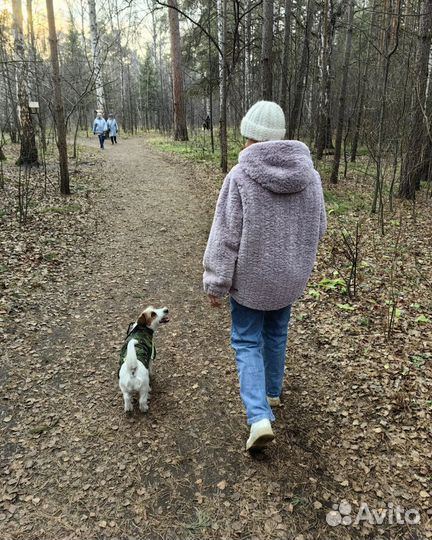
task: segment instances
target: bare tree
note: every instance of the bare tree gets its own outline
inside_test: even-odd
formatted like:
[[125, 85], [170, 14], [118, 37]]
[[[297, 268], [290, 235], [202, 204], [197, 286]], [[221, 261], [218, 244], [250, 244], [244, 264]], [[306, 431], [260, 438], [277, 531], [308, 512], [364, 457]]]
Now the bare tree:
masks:
[[106, 106], [102, 73], [102, 64], [100, 54], [100, 37], [98, 27], [95, 0], [88, 0], [90, 27], [91, 39], [93, 55], [93, 62], [95, 74], [96, 93], [97, 103], [97, 109], [105, 111]]
[[227, 34], [226, 22], [227, 12], [227, 0], [217, 0], [217, 13], [218, 35], [218, 40], [220, 52], [219, 59], [219, 89], [220, 123], [219, 121], [220, 133], [221, 160], [220, 165], [223, 172], [227, 172], [228, 166], [228, 160], [227, 156], [228, 152], [227, 147], [227, 52], [226, 48]]
[[53, 4], [53, 0], [46, 0], [47, 13], [48, 17], [49, 38], [51, 57], [51, 61], [53, 73], [52, 77], [54, 93], [54, 111], [57, 136], [57, 145], [59, 153], [60, 181], [60, 192], [65, 195], [70, 195], [66, 134], [66, 127], [61, 87], [60, 70], [58, 54], [57, 38]]
[[14, 41], [15, 61], [18, 66], [16, 73], [17, 100], [19, 108], [19, 115], [21, 127], [21, 142], [20, 155], [17, 161], [18, 165], [38, 165], [38, 154], [32, 118], [30, 112], [27, 85], [27, 60], [25, 52], [25, 47], [23, 29], [23, 20], [21, 0], [12, 0], [14, 36]]
[[326, 149], [333, 149], [330, 105], [331, 107], [331, 94], [332, 72], [334, 40], [336, 25], [338, 18], [342, 15], [346, 0], [341, 0], [336, 4], [331, 0], [324, 0], [322, 15], [320, 39], [320, 53], [318, 57], [319, 61], [320, 77], [321, 81], [318, 114], [318, 119], [316, 137], [316, 151], [317, 159], [321, 159]]
[[423, 0], [421, 5], [420, 22], [418, 36], [417, 55], [415, 71], [414, 92], [414, 106], [408, 138], [405, 157], [399, 190], [399, 197], [415, 200], [416, 186], [420, 183], [422, 173], [425, 169], [424, 164], [425, 160], [429, 169], [431, 160], [430, 151], [425, 155], [425, 148], [430, 148], [430, 135], [426, 131], [428, 119], [426, 113], [427, 90], [432, 31], [432, 0]]
[[349, 0], [348, 9], [348, 15], [346, 41], [344, 58], [342, 82], [340, 91], [336, 138], [335, 145], [335, 152], [333, 166], [330, 181], [335, 184], [338, 180], [339, 167], [340, 163], [342, 142], [343, 131], [345, 120], [345, 114], [346, 98], [349, 66], [351, 54], [353, 26], [354, 8], [354, 0]]
[[369, 33], [366, 37], [367, 41], [367, 48], [366, 57], [363, 68], [360, 81], [359, 82], [357, 107], [356, 109], [354, 133], [352, 140], [350, 162], [356, 162], [357, 152], [364, 113], [368, 75], [370, 68], [370, 62], [372, 46], [372, 38], [376, 15], [376, 6], [377, 0], [374, 0], [372, 7], [372, 15], [370, 19]]
[[289, 102], [288, 98], [289, 76], [290, 50], [291, 28], [291, 8], [292, 0], [285, 0], [284, 9], [284, 26], [283, 49], [282, 69], [281, 78], [280, 95], [279, 99], [281, 107], [284, 110], [287, 121], [287, 125], [289, 125]]
[[210, 120], [210, 133], [212, 153], [215, 151], [214, 140], [213, 113], [213, 80], [212, 59], [211, 38], [210, 40], [211, 30], [211, 11], [212, 1], [208, 0], [208, 22], [207, 20], [208, 28], [208, 76], [208, 88], [209, 106], [208, 113]]
[[2, 78], [2, 84], [0, 90], [0, 96], [3, 96], [3, 115], [2, 119], [4, 124], [4, 131], [9, 133], [10, 138], [12, 143], [17, 143], [20, 131], [20, 126], [16, 101], [17, 96], [16, 87], [16, 78], [15, 73], [16, 67], [15, 63], [10, 61], [11, 57], [9, 49], [9, 38], [7, 34], [8, 26], [7, 22], [9, 18], [7, 11], [0, 13], [0, 71]]
[[262, 99], [271, 101], [273, 93], [272, 90], [273, 83], [272, 60], [273, 36], [274, 4], [273, 0], [263, 0], [263, 17], [262, 40], [261, 56], [262, 76]]
[[26, 0], [27, 24], [27, 28], [29, 47], [29, 58], [31, 61], [31, 65], [33, 69], [29, 69], [29, 88], [31, 95], [35, 96], [36, 100], [39, 104], [39, 109], [37, 117], [40, 133], [40, 138], [43, 151], [46, 152], [47, 143], [46, 143], [44, 106], [42, 106], [41, 91], [41, 77], [38, 68], [39, 63], [38, 63], [35, 39], [33, 16], [33, 0]]
[[314, 0], [308, 0], [307, 5], [306, 18], [304, 26], [305, 27], [303, 45], [301, 56], [300, 65], [297, 70], [297, 81], [291, 110], [288, 134], [289, 138], [294, 138], [297, 132], [303, 104], [310, 54], [310, 45], [313, 19], [315, 12], [315, 4]]
[[170, 36], [171, 44], [171, 57], [173, 85], [174, 111], [174, 140], [188, 140], [188, 135], [186, 121], [186, 114], [183, 85], [183, 79], [181, 53], [181, 45], [177, 4], [177, 0], [167, 0], [170, 9], [168, 13], [169, 17]]
[[387, 112], [388, 100], [388, 86], [391, 60], [399, 46], [399, 39], [401, 16], [401, 0], [395, 0], [395, 5], [393, 9], [388, 9], [383, 12], [384, 26], [382, 34], [382, 48], [381, 52], [382, 58], [382, 82], [381, 99], [379, 117], [377, 146], [374, 155], [376, 170], [374, 192], [371, 212], [376, 213], [379, 202], [381, 222], [381, 227], [384, 227], [383, 218], [383, 198], [382, 194], [383, 190], [384, 175], [383, 171], [384, 167], [383, 150], [385, 142], [385, 121]]

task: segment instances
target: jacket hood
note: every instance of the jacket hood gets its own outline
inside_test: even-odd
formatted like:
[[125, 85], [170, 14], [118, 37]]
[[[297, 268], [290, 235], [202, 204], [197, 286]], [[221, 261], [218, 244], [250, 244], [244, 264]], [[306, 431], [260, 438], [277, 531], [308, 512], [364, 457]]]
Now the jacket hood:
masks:
[[314, 178], [314, 168], [308, 147], [303, 142], [292, 140], [281, 140], [258, 143], [254, 143], [239, 153], [239, 167], [242, 173], [265, 188], [276, 193], [294, 193], [302, 191]]

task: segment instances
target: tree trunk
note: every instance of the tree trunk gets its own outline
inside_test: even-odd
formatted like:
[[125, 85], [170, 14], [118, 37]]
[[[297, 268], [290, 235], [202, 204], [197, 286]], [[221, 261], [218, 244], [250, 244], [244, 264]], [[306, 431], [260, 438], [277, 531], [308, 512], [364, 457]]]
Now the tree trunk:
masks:
[[286, 117], [287, 126], [289, 126], [289, 103], [288, 94], [289, 70], [290, 47], [291, 31], [291, 6], [292, 0], [285, 0], [284, 27], [284, 34], [282, 68], [281, 78], [280, 95], [279, 100]]
[[17, 95], [17, 100], [19, 108], [19, 115], [21, 126], [21, 142], [20, 155], [17, 161], [17, 165], [39, 165], [38, 160], [38, 153], [36, 145], [35, 133], [29, 107], [29, 102], [27, 88], [27, 67], [24, 42], [23, 29], [23, 21], [21, 0], [12, 0], [14, 35], [14, 45], [15, 57], [18, 67], [16, 71]]
[[65, 195], [69, 195], [70, 193], [67, 150], [66, 131], [66, 127], [61, 87], [60, 70], [59, 64], [57, 39], [54, 14], [53, 0], [46, 0], [48, 20], [50, 49], [53, 74], [52, 78], [53, 82], [54, 96], [54, 107], [57, 136], [57, 145], [59, 153], [60, 179], [60, 192]]
[[220, 165], [223, 172], [227, 172], [228, 168], [227, 129], [227, 75], [226, 40], [227, 36], [226, 29], [226, 4], [227, 0], [217, 0], [218, 39], [220, 49], [222, 54], [219, 57], [219, 74], [220, 82], [219, 86], [220, 116], [220, 140], [221, 156]]
[[186, 118], [186, 112], [184, 96], [181, 53], [181, 45], [178, 14], [175, 8], [177, 8], [177, 0], [167, 0], [169, 7], [169, 20], [171, 51], [172, 74], [173, 84], [174, 116], [174, 140], [188, 141], [188, 136]]
[[163, 71], [161, 58], [158, 58], [157, 28], [156, 23], [155, 14], [152, 10], [152, 39], [153, 45], [154, 65], [156, 70], [157, 68], [159, 75], [158, 79], [159, 89], [159, 107], [157, 113], [157, 128], [160, 132], [164, 127], [164, 120], [163, 116], [166, 108], [165, 106], [163, 82]]
[[416, 69], [416, 76], [414, 84], [414, 109], [406, 148], [406, 152], [401, 179], [399, 190], [399, 196], [406, 199], [415, 200], [416, 185], [419, 185], [422, 178], [426, 179], [428, 175], [425, 171], [424, 157], [429, 161], [430, 155], [423, 156], [425, 147], [429, 146], [429, 142], [425, 123], [427, 93], [429, 53], [430, 54], [432, 30], [432, 0], [423, 0], [421, 8], [419, 33], [418, 38]]
[[244, 32], [245, 45], [244, 52], [244, 61], [245, 65], [244, 76], [244, 111], [247, 111], [250, 107], [252, 103], [252, 97], [253, 93], [252, 90], [253, 86], [252, 81], [252, 43], [251, 12], [249, 11], [246, 17], [246, 22]]
[[89, 11], [90, 27], [91, 38], [93, 57], [93, 66], [96, 91], [96, 109], [105, 112], [105, 101], [103, 80], [102, 73], [102, 67], [100, 59], [100, 37], [98, 31], [96, 8], [95, 0], [88, 0]]
[[332, 138], [330, 104], [331, 106], [331, 83], [332, 61], [335, 29], [337, 19], [342, 13], [342, 5], [341, 3], [335, 11], [332, 0], [325, 0], [324, 4], [321, 34], [321, 49], [319, 57], [321, 76], [321, 84], [316, 141], [316, 152], [318, 160], [322, 159], [325, 149], [333, 149]]
[[380, 104], [380, 114], [378, 128], [378, 137], [375, 155], [376, 173], [373, 200], [372, 202], [371, 213], [376, 213], [379, 206], [381, 229], [383, 235], [384, 232], [383, 207], [383, 186], [384, 182], [383, 167], [383, 153], [385, 130], [385, 122], [387, 111], [389, 77], [391, 58], [397, 50], [399, 42], [399, 33], [401, 14], [401, 0], [396, 0], [396, 10], [383, 10], [384, 23], [383, 34], [382, 61], [383, 77], [382, 90]]
[[334, 162], [330, 180], [335, 185], [338, 181], [338, 175], [341, 155], [342, 139], [343, 131], [345, 120], [345, 111], [347, 87], [348, 75], [352, 44], [353, 23], [354, 9], [354, 0], [350, 0], [348, 8], [348, 23], [344, 59], [343, 71], [339, 102], [339, 106], [336, 137]]
[[130, 68], [130, 64], [128, 64], [127, 67], [128, 97], [129, 121], [131, 133], [132, 135], [134, 134], [135, 126], [135, 119], [136, 117], [133, 112], [134, 108], [133, 106], [132, 85], [131, 75]]
[[40, 74], [38, 69], [37, 56], [35, 42], [33, 18], [32, 0], [26, 0], [27, 16], [27, 25], [30, 44], [30, 56], [33, 67], [30, 77], [31, 81], [29, 86], [31, 94], [35, 95], [36, 100], [39, 104], [39, 109], [37, 117], [40, 133], [41, 144], [44, 153], [46, 152], [47, 144], [46, 146], [45, 123], [45, 115], [43, 111], [42, 105], [40, 85]]
[[2, 78], [2, 87], [4, 98], [4, 108], [5, 119], [4, 130], [9, 133], [12, 143], [16, 143], [18, 139], [18, 133], [20, 128], [16, 104], [13, 100], [16, 100], [16, 91], [13, 90], [11, 81], [15, 81], [15, 66], [10, 64], [10, 59], [6, 45], [6, 26], [0, 17], [0, 70]]
[[307, 70], [309, 65], [310, 45], [312, 26], [315, 9], [315, 5], [314, 0], [308, 0], [305, 27], [304, 39], [300, 64], [298, 71], [296, 87], [290, 118], [288, 136], [290, 139], [294, 139], [298, 126], [299, 120], [301, 116], [301, 111], [303, 102], [306, 83]]
[[375, 25], [376, 11], [376, 0], [375, 0], [372, 8], [373, 10], [370, 23], [370, 29], [367, 47], [366, 59], [360, 83], [358, 106], [354, 134], [352, 142], [350, 162], [355, 162], [356, 160], [358, 146], [364, 111], [364, 107], [366, 95], [367, 78], [370, 67], [369, 63], [371, 54], [372, 40], [373, 30]]
[[121, 26], [118, 3], [117, 0], [115, 0], [114, 7], [116, 18], [116, 26], [114, 29], [114, 24], [112, 20], [112, 30], [116, 37], [116, 45], [117, 53], [116, 58], [119, 64], [120, 82], [120, 102], [121, 110], [120, 119], [121, 127], [124, 133], [130, 132], [130, 127], [128, 124], [128, 120], [126, 110], [126, 97], [125, 93], [127, 85], [125, 78], [125, 73], [124, 52], [121, 37]]
[[208, 31], [209, 35], [208, 40], [208, 82], [209, 90], [208, 88], [209, 100], [209, 109], [208, 113], [210, 118], [210, 134], [212, 154], [215, 150], [214, 139], [213, 116], [213, 77], [212, 79], [213, 72], [212, 68], [211, 41], [210, 37], [211, 33], [211, 10], [212, 0], [208, 0]]
[[274, 3], [273, 0], [263, 0], [263, 18], [262, 41], [261, 57], [262, 75], [262, 96], [264, 100], [272, 101], [272, 96], [273, 77], [272, 70], [272, 58], [273, 36]]

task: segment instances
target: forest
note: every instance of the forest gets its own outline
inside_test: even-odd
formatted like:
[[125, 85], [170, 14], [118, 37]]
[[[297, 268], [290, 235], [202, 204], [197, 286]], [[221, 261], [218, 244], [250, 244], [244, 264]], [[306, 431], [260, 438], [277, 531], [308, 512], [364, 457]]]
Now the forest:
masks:
[[[11, 7], [1, 12], [1, 143], [21, 141], [20, 161], [37, 164], [54, 138], [62, 149], [67, 135], [73, 139], [75, 156], [77, 132], [89, 131], [96, 110], [115, 111], [123, 132], [132, 134], [152, 130], [174, 134], [175, 140], [188, 140], [188, 126], [192, 133], [200, 130], [208, 115], [211, 151], [219, 146], [221, 169], [227, 171], [228, 133], [238, 125], [243, 113], [259, 98], [278, 101], [285, 112], [288, 138], [301, 138], [313, 146], [317, 161], [329, 154], [333, 156], [330, 181], [336, 183], [358, 156], [367, 153], [370, 159], [368, 172], [374, 179], [373, 211], [383, 207], [384, 191], [413, 201], [421, 185], [430, 186], [430, 72], [431, 6], [426, 2], [352, 2], [348, 1], [300, 2], [187, 2], [121, 3], [110, 1], [97, 9], [94, 1], [64, 4], [64, 13], [57, 36], [53, 10], [44, 13], [39, 5], [34, 17], [32, 2], [26, 2], [25, 25], [21, 2], [13, 2]], [[33, 112], [27, 104], [39, 104]]]
[[[432, 473], [431, 469], [432, 367], [432, 0], [0, 0], [0, 539], [173, 538], [413, 539], [432, 539]], [[249, 108], [260, 100], [277, 102], [285, 114], [286, 140], [305, 142], [321, 179], [328, 223], [308, 285], [292, 310], [281, 408], [275, 411], [275, 441], [257, 455], [245, 453], [246, 424], [230, 337], [230, 308], [212, 309], [202, 289], [203, 257], [223, 179], [237, 162], [246, 143], [239, 126]], [[157, 332], [158, 357], [148, 413], [124, 414], [118, 383], [118, 355], [128, 326], [148, 304], [169, 307], [171, 321]]]

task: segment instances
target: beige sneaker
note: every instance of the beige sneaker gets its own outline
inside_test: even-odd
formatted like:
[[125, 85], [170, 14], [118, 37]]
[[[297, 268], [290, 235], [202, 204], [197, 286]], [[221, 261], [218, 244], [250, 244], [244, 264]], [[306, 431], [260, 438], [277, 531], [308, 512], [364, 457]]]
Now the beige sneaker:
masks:
[[271, 397], [267, 396], [267, 401], [271, 408], [272, 407], [281, 407], [281, 402], [279, 397]]
[[263, 419], [251, 425], [250, 434], [246, 444], [246, 450], [262, 449], [270, 442], [274, 439], [274, 435], [272, 429], [270, 421], [267, 419]]

